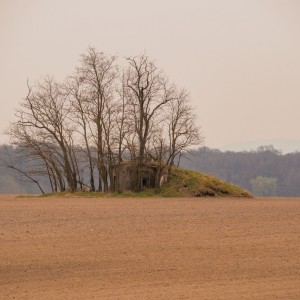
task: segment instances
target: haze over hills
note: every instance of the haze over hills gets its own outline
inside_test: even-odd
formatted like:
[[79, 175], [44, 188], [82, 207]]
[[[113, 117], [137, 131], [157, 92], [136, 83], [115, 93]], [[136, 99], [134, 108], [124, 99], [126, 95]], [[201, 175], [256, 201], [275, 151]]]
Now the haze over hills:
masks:
[[216, 148], [220, 150], [221, 151], [231, 151], [235, 152], [248, 151], [255, 150], [261, 146], [264, 145], [273, 145], [275, 149], [279, 150], [284, 154], [298, 152], [300, 151], [300, 139], [298, 140], [284, 139], [265, 139], [267, 140], [262, 140], [248, 141], [237, 143], [232, 144], [222, 145]]

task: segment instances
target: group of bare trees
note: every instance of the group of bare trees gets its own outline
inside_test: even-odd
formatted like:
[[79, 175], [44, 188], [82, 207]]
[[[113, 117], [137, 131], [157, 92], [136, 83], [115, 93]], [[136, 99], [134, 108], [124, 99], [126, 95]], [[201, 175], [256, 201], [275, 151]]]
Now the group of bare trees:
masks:
[[17, 111], [17, 121], [11, 124], [7, 131], [13, 145], [20, 149], [18, 157], [14, 159], [35, 161], [33, 170], [21, 170], [31, 177], [46, 176], [49, 180], [53, 192], [88, 188], [92, 191], [113, 191], [117, 187], [115, 174], [117, 166], [126, 160], [134, 164], [137, 175], [136, 191], [141, 188], [139, 172], [145, 164], [154, 164], [161, 171], [172, 166], [176, 157], [180, 157], [193, 145], [201, 145], [202, 139], [196, 123], [196, 116], [191, 107], [188, 93], [184, 90], [179, 90], [175, 85], [170, 83], [168, 79], [146, 55], [126, 58], [126, 68], [121, 68], [117, 63], [117, 57], [108, 56], [90, 47], [81, 57], [80, 63], [73, 75], [68, 77], [64, 82], [58, 82], [50, 76], [32, 86], [28, 84], [28, 93]]

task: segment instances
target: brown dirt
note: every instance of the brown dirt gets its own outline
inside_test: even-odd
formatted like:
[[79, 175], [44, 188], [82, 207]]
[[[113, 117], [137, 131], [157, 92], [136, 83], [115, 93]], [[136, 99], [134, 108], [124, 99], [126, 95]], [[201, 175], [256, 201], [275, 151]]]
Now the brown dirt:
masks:
[[0, 196], [0, 299], [231, 299], [300, 299], [300, 199], [290, 198], [224, 199], [111, 199], [45, 198], [18, 199], [13, 196]]

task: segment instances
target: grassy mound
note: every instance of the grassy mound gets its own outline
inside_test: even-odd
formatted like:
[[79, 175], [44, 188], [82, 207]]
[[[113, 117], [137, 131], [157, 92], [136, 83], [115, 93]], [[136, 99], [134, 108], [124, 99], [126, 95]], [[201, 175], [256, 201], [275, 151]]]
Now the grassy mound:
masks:
[[[80, 192], [80, 191], [72, 193], [70, 192], [52, 193], [49, 194], [36, 196], [49, 197], [70, 197], [101, 198], [120, 197], [122, 198], [127, 197], [131, 198], [150, 197], [221, 197], [227, 196], [230, 197], [245, 197], [252, 198], [253, 196], [251, 193], [241, 188], [212, 176], [194, 171], [178, 168], [172, 168], [169, 181], [162, 186], [159, 192], [153, 189], [146, 190], [138, 193], [129, 191], [127, 191], [120, 193], [87, 192]], [[22, 195], [21, 197], [28, 197], [28, 195]]]
[[161, 196], [170, 197], [189, 197], [193, 196], [198, 197], [203, 197], [218, 196], [222, 197], [226, 196], [239, 197], [245, 197], [252, 198], [253, 196], [251, 193], [237, 186], [228, 183], [210, 175], [204, 174], [194, 171], [178, 168], [174, 168], [171, 172], [169, 182], [162, 186], [160, 194]]

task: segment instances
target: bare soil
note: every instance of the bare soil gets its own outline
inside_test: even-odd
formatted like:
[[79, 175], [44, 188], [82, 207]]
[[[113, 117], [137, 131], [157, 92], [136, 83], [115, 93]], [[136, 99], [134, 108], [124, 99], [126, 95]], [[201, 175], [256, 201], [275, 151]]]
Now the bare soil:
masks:
[[52, 198], [18, 198], [2, 195], [0, 199], [0, 299], [231, 299], [300, 299], [300, 199], [292, 198], [273, 198], [239, 199], [228, 198], [210, 199], [189, 198], [173, 199], [112, 199]]

